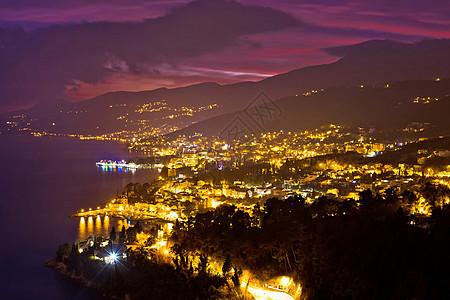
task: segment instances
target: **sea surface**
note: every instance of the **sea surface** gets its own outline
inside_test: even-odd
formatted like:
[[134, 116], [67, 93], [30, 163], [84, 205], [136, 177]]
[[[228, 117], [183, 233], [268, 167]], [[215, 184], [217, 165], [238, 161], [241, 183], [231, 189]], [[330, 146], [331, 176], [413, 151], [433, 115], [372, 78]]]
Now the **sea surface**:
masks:
[[0, 299], [100, 299], [96, 292], [85, 288], [59, 275], [52, 269], [45, 267], [45, 260], [54, 258], [58, 245], [65, 243], [72, 243], [92, 233], [107, 233], [114, 226], [122, 226], [122, 220], [100, 218], [81, 222], [79, 218], [68, 218], [71, 214], [81, 209], [101, 207], [115, 197], [117, 190], [121, 191], [128, 182], [150, 183], [157, 175], [156, 171], [147, 169], [134, 171], [111, 169], [103, 169], [96, 166], [94, 162], [104, 159], [120, 160], [138, 156], [138, 154], [126, 151], [123, 145], [111, 142], [89, 141], [58, 137], [50, 137], [10, 136], [0, 135], [0, 231]]

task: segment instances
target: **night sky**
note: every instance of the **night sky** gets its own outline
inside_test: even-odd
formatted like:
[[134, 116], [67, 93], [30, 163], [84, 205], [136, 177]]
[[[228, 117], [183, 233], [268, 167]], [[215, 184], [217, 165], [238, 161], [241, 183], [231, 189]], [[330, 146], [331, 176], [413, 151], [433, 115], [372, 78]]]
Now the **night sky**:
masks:
[[333, 62], [338, 59], [325, 52], [323, 48], [357, 43], [372, 39], [388, 39], [405, 42], [413, 42], [428, 38], [450, 38], [450, 6], [447, 1], [420, 0], [404, 1], [359, 1], [351, 0], [283, 1], [253, 0], [230, 2], [216, 0], [200, 1], [187, 4], [191, 1], [95, 0], [70, 1], [66, 0], [1, 0], [0, 8], [0, 112], [29, 107], [39, 102], [65, 98], [70, 101], [80, 101], [109, 91], [124, 90], [136, 91], [164, 87], [174, 87], [206, 81], [230, 83], [246, 80], [256, 80], [306, 66]]

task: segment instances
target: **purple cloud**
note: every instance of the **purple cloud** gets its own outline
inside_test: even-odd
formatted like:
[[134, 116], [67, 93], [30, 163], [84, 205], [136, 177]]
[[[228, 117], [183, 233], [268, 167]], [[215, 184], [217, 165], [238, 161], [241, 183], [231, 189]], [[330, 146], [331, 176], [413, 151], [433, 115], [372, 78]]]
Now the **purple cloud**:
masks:
[[[449, 6], [446, 1], [406, 0], [395, 1], [323, 0], [238, 0], [242, 4], [268, 7], [246, 7], [234, 2], [207, 0], [187, 5], [189, 0], [162, 1], [158, 0], [83, 0], [74, 2], [66, 0], [5, 0], [0, 2], [0, 26], [22, 25], [29, 29], [51, 24], [58, 24], [48, 28], [26, 31], [16, 29], [0, 30], [0, 97], [3, 106], [29, 105], [35, 102], [62, 96], [62, 91], [72, 101], [89, 98], [108, 91], [149, 89], [163, 86], [172, 87], [212, 80], [222, 83], [231, 83], [243, 80], [255, 80], [305, 66], [333, 62], [339, 58], [320, 49], [357, 43], [372, 39], [388, 39], [405, 42], [415, 42], [425, 38], [450, 38]], [[305, 26], [298, 26], [301, 19]]]
[[[187, 5], [175, 8], [169, 15], [136, 23], [118, 23], [102, 22], [75, 24], [60, 24], [27, 32], [20, 29], [5, 29], [0, 32], [0, 62], [3, 66], [0, 72], [0, 96], [3, 106], [22, 104], [28, 105], [47, 99], [54, 99], [61, 96], [65, 86], [69, 86], [72, 93], [81, 83], [92, 84], [105, 81], [115, 73], [148, 76], [162, 73], [157, 66], [166, 65], [176, 66], [185, 59], [199, 56], [203, 54], [215, 52], [233, 46], [256, 47], [255, 43], [248, 43], [241, 37], [245, 35], [280, 30], [301, 25], [300, 21], [282, 12], [269, 8], [242, 5], [234, 2], [216, 1], [194, 1]], [[121, 76], [112, 76], [117, 80]]]

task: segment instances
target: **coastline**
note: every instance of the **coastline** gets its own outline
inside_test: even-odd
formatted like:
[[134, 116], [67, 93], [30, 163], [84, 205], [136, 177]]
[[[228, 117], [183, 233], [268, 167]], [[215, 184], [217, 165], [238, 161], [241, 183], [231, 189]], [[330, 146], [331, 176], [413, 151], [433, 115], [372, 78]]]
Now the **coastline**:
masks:
[[62, 262], [59, 262], [55, 259], [48, 259], [45, 263], [45, 267], [50, 268], [57, 272], [58, 275], [63, 277], [67, 279], [72, 283], [82, 286], [97, 294], [102, 299], [106, 297], [104, 292], [101, 286], [92, 281], [88, 279], [82, 274], [79, 273], [75, 270], [67, 271], [67, 265]]
[[45, 266], [53, 269], [63, 276], [71, 279], [76, 281], [76, 282], [80, 283], [89, 288], [99, 289], [99, 286], [94, 283], [86, 278], [83, 274], [79, 274], [74, 270], [68, 271], [67, 269], [67, 265], [62, 262], [55, 261], [57, 260], [55, 259], [50, 259], [45, 262]]
[[[56, 273], [53, 269], [63, 267], [52, 263], [52, 270], [44, 265], [49, 258], [54, 258], [55, 248], [64, 241], [76, 241], [80, 238], [79, 222], [67, 217], [81, 207], [95, 207], [99, 204], [104, 204], [114, 198], [116, 189], [131, 181], [143, 182], [153, 175], [147, 170], [138, 170], [134, 173], [130, 172], [102, 172], [93, 163], [105, 157], [116, 159], [130, 159], [136, 155], [126, 150], [120, 143], [103, 141], [83, 141], [66, 137], [44, 137], [1, 135], [0, 139], [2, 150], [1, 160], [4, 175], [0, 183], [4, 198], [10, 200], [1, 202], [0, 222], [5, 229], [14, 224], [14, 230], [5, 230], [2, 236], [6, 244], [16, 250], [11, 253], [6, 247], [2, 251], [2, 266], [7, 270], [16, 270], [13, 274], [5, 277], [2, 299], [79, 299], [81, 293], [83, 299], [101, 300], [102, 291], [94, 289], [85, 290], [83, 279], [70, 280], [78, 274], [62, 274], [66, 271], [62, 269]], [[36, 242], [28, 245], [29, 236], [36, 237]], [[23, 289], [23, 282], [27, 282], [27, 288]], [[109, 233], [110, 228], [104, 231]], [[99, 229], [94, 226], [94, 231]]]

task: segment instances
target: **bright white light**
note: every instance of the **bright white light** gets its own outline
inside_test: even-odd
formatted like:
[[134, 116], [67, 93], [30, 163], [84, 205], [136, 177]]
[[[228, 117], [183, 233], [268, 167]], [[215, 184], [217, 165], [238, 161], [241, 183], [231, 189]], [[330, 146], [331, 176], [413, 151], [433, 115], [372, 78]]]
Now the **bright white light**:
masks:
[[290, 282], [290, 278], [286, 277], [282, 277], [281, 280], [280, 279], [282, 285], [287, 286]]
[[221, 202], [215, 201], [213, 198], [211, 201], [211, 207], [214, 208], [215, 208], [221, 204]]
[[118, 259], [118, 255], [115, 253], [113, 253], [109, 255], [109, 260], [110, 264], [111, 264], [115, 263]]

